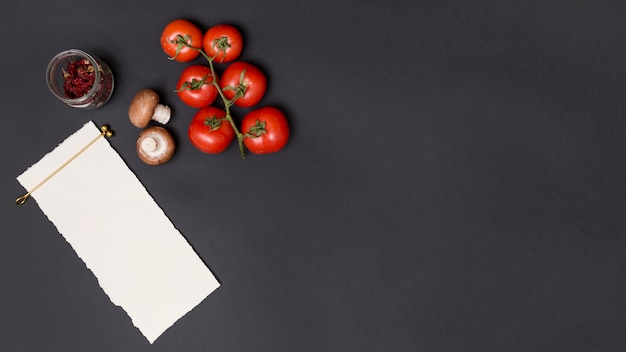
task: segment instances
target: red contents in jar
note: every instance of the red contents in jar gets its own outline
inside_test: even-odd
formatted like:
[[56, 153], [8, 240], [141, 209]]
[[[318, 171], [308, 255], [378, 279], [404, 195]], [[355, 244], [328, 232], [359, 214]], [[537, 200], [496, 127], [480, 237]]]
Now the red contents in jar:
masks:
[[88, 93], [93, 86], [95, 79], [95, 67], [88, 59], [81, 59], [80, 60], [72, 61], [68, 64], [67, 70], [63, 70], [63, 75], [65, 80], [63, 88], [66, 96], [71, 99], [75, 99], [83, 96]]

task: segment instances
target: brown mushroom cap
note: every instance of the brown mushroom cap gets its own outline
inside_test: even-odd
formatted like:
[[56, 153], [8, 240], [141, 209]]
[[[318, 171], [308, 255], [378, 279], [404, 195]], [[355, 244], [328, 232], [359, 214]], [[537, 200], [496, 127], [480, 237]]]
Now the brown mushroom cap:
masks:
[[175, 149], [175, 142], [168, 130], [160, 126], [153, 126], [143, 130], [140, 134], [136, 144], [137, 154], [142, 161], [149, 165], [159, 165], [168, 162], [173, 157]]
[[145, 88], [147, 89], [142, 89], [136, 93], [131, 103], [128, 111], [129, 119], [133, 125], [139, 128], [144, 128], [150, 121], [159, 102], [158, 94], [153, 89]]

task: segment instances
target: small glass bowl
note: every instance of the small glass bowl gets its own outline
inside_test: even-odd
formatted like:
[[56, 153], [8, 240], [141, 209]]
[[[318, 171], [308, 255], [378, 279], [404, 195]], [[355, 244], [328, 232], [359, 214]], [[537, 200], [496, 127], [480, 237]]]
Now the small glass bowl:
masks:
[[[46, 70], [46, 76], [47, 84], [51, 92], [61, 101], [72, 107], [87, 110], [95, 109], [103, 105], [108, 101], [112, 94], [114, 86], [114, 79], [111, 70], [107, 64], [95, 56], [81, 50], [75, 49], [70, 49], [57, 54], [49, 63]], [[77, 66], [81, 68], [75, 70], [70, 66]]]

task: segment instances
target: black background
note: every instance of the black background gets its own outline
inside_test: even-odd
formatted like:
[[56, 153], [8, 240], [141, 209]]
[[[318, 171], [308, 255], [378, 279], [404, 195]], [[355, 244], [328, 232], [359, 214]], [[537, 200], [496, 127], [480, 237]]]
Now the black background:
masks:
[[[623, 351], [626, 346], [625, 134], [626, 130], [626, 4], [622, 1], [401, 1], [397, 0], [331, 1], [89, 1], [57, 2], [24, 0], [4, 4], [0, 20], [1, 179], [0, 294], [0, 348], [7, 351]], [[150, 345], [122, 310], [111, 303], [91, 273], [34, 202], [18, 207], [13, 200], [25, 191], [14, 178], [88, 121], [110, 124], [116, 133], [110, 142], [223, 285]], [[184, 106], [172, 91], [185, 64], [168, 61], [158, 41], [165, 24], [177, 18], [190, 19], [204, 30], [217, 23], [233, 23], [244, 32], [245, 48], [241, 58], [262, 67], [270, 82], [263, 105], [279, 105], [288, 115], [292, 134], [288, 146], [278, 154], [240, 159], [235, 145], [219, 156], [201, 154], [188, 143], [185, 130], [195, 110]], [[105, 106], [95, 111], [76, 110], [56, 101], [45, 86], [45, 66], [56, 53], [71, 48], [81, 48], [103, 58], [114, 69], [115, 94]], [[179, 150], [171, 163], [156, 167], [144, 165], [133, 149], [139, 131], [126, 119], [129, 101], [138, 89], [154, 87], [174, 112], [168, 127], [176, 136]], [[66, 201], [81, 202], [81, 196], [68, 189]]]

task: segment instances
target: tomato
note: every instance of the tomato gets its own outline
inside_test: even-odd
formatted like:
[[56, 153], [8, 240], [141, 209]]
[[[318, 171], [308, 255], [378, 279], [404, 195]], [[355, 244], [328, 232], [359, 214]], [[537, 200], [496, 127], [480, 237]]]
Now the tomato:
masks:
[[180, 62], [188, 62], [193, 60], [199, 55], [199, 51], [202, 47], [203, 39], [202, 31], [194, 24], [189, 21], [182, 19], [178, 19], [169, 23], [164, 29], [161, 35], [161, 47], [170, 59]]
[[189, 106], [196, 108], [202, 108], [208, 106], [215, 101], [218, 95], [217, 87], [212, 83], [214, 79], [211, 70], [208, 66], [200, 65], [192, 65], [185, 68], [182, 72], [176, 87], [176, 91], [180, 99]]
[[193, 146], [204, 153], [215, 154], [223, 152], [231, 143], [235, 137], [235, 133], [229, 121], [225, 119], [226, 113], [223, 109], [211, 106], [199, 110], [194, 116], [188, 128], [188, 137]]
[[222, 63], [228, 63], [237, 59], [241, 53], [243, 45], [242, 36], [239, 30], [234, 26], [227, 24], [219, 24], [208, 29], [203, 38], [203, 47], [206, 54], [217, 62]]
[[244, 144], [249, 151], [255, 154], [268, 154], [278, 152], [287, 144], [289, 137], [289, 128], [287, 120], [282, 111], [275, 107], [271, 106], [267, 106], [252, 111], [247, 114], [242, 121], [241, 129], [245, 137], [243, 140]]
[[241, 61], [237, 61], [229, 65], [222, 74], [220, 85], [225, 97], [230, 100], [234, 99], [234, 104], [240, 107], [250, 107], [259, 103], [265, 94], [267, 86], [267, 82], [265, 74], [257, 67], [249, 63]]

